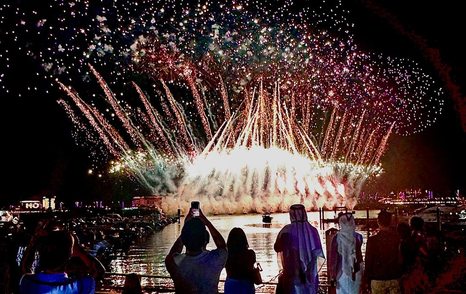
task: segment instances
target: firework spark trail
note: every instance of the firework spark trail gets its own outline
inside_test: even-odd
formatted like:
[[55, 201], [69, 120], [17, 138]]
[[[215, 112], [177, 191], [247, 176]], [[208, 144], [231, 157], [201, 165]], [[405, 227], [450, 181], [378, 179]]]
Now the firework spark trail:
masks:
[[357, 143], [356, 148], [354, 154], [353, 162], [360, 162], [362, 153], [364, 151], [366, 144], [364, 144], [368, 142], [367, 138], [370, 136], [370, 129], [368, 128], [362, 128], [362, 129], [359, 136], [356, 140]]
[[[228, 98], [228, 94], [223, 80], [221, 76], [219, 76], [221, 90], [221, 95], [223, 102], [225, 114], [225, 121], [227, 121], [229, 120], [231, 116], [231, 112], [229, 103]], [[247, 97], [246, 98], [247, 100]]]
[[[88, 119], [89, 123], [92, 125], [99, 135], [99, 137], [103, 140], [104, 144], [114, 156], [122, 156], [125, 158], [125, 166], [133, 171], [133, 177], [143, 185], [149, 187], [153, 186], [153, 183], [149, 181], [147, 176], [141, 168], [141, 161], [132, 154], [129, 147], [113, 126], [109, 124], [101, 114], [95, 109], [88, 105], [77, 95], [71, 90], [66, 87], [62, 83], [58, 82], [61, 88], [66, 91], [69, 96], [73, 99], [75, 103], [85, 115]], [[109, 139], [106, 134], [110, 136], [115, 144], [119, 147], [119, 150], [116, 149]], [[153, 160], [159, 160], [161, 159], [151, 153], [149, 153]], [[143, 143], [146, 148], [151, 148], [150, 144], [144, 140]], [[137, 129], [135, 128], [130, 131], [137, 133]]]
[[[221, 76], [226, 86], [228, 101], [234, 111], [238, 97], [261, 78], [266, 82], [279, 81], [285, 85], [283, 90], [294, 90], [299, 107], [305, 110], [320, 106], [323, 111], [327, 110], [329, 100], [338, 100], [340, 111], [360, 106], [370, 109], [385, 133], [396, 120], [393, 133], [406, 135], [423, 130], [434, 122], [443, 105], [440, 95], [431, 79], [418, 70], [418, 66], [404, 60], [362, 52], [354, 42], [352, 34], [355, 27], [348, 19], [349, 13], [340, 1], [316, 7], [292, 0], [278, 10], [263, 3], [239, 0], [216, 3], [200, 1], [198, 7], [190, 1], [179, 0], [175, 6], [172, 0], [149, 1], [131, 0], [114, 3], [109, 7], [106, 1], [93, 4], [91, 9], [86, 1], [54, 1], [50, 2], [50, 9], [33, 10], [29, 5], [8, 6], [14, 13], [15, 29], [5, 33], [18, 44], [17, 48], [38, 62], [47, 78], [76, 83], [82, 80], [89, 86], [89, 70], [86, 64], [91, 63], [104, 70], [111, 84], [124, 84], [133, 79], [133, 72], [148, 73], [156, 80], [162, 78], [168, 82], [186, 80], [184, 71], [188, 70], [196, 86], [204, 81], [212, 83]], [[412, 38], [434, 62], [442, 78], [448, 77], [448, 68], [440, 63], [436, 49], [430, 50], [423, 39], [403, 27], [369, 0], [368, 6], [394, 23], [394, 27]], [[202, 118], [203, 111], [199, 111], [204, 128], [212, 122]], [[303, 114], [297, 122], [308, 121]], [[215, 132], [216, 126], [210, 125], [211, 132]], [[201, 103], [209, 109], [210, 103]], [[384, 89], [389, 84], [393, 89]], [[384, 103], [371, 103], [376, 100]], [[38, 42], [29, 44], [37, 38]], [[78, 29], [76, 23], [82, 24]], [[399, 112], [403, 115], [392, 115]]]
[[375, 157], [371, 163], [371, 164], [375, 165], [379, 164], [380, 160], [386, 149], [389, 137], [390, 137], [392, 131], [395, 124], [395, 122], [393, 122], [393, 123], [386, 135], [385, 135], [381, 141], [377, 151], [375, 154]]
[[363, 153], [357, 153], [360, 154], [360, 155], [356, 163], [357, 165], [360, 164], [364, 163], [366, 158], [370, 152], [371, 149], [375, 139], [375, 135], [378, 129], [377, 128], [373, 130], [372, 130], [368, 136], [367, 139], [364, 140], [364, 144], [361, 144], [362, 152]]
[[287, 140], [292, 152], [298, 154], [299, 152], [297, 147], [295, 143], [296, 142], [295, 135], [292, 128], [291, 124], [291, 120], [288, 114], [286, 107], [284, 105], [284, 112], [279, 112], [279, 122], [281, 123], [281, 127], [285, 133], [284, 136]]
[[[182, 201], [187, 202], [194, 198], [200, 198], [211, 210], [219, 213], [226, 212], [235, 213], [271, 210], [282, 210], [290, 200], [313, 203], [312, 206], [324, 204], [329, 206], [345, 204], [347, 200], [354, 204], [356, 200], [346, 197], [358, 191], [356, 187], [360, 187], [369, 175], [377, 172], [378, 166], [368, 167], [364, 172], [368, 175], [352, 179], [359, 183], [346, 184], [346, 188], [341, 188], [340, 182], [344, 175], [337, 175], [332, 172], [334, 164], [327, 160], [322, 162], [320, 153], [310, 138], [290, 114], [287, 103], [281, 100], [277, 85], [273, 88], [271, 97], [262, 86], [255, 97], [253, 92], [249, 108], [237, 112], [217, 130], [201, 154], [190, 161], [176, 160], [177, 164], [182, 164], [185, 175], [180, 184], [174, 184], [170, 178], [161, 179], [170, 183], [170, 191], [180, 193], [182, 187], [183, 194], [176, 203], [168, 199], [166, 209], [173, 211]], [[138, 160], [129, 153], [121, 152], [129, 157], [126, 167], [133, 171], [139, 182], [152, 188], [153, 193], [157, 191], [144, 170], [139, 167], [145, 164], [143, 159]], [[339, 127], [336, 135], [326, 134], [325, 142], [334, 148], [336, 154], [346, 117], [344, 113], [342, 120], [336, 120], [337, 113], [335, 108], [326, 129]], [[188, 137], [187, 123], [168, 86], [162, 82], [168, 100], [177, 119], [180, 129], [185, 131]], [[376, 130], [369, 135], [368, 144], [363, 144], [364, 135], [359, 136], [358, 148], [364, 148], [363, 153], [358, 158], [358, 162], [364, 163], [366, 157], [373, 158], [372, 137]], [[146, 151], [154, 162], [165, 160], [151, 150], [155, 147], [143, 140], [143, 145], [150, 150]], [[145, 138], [131, 122], [132, 130], [141, 138]], [[239, 199], [242, 204], [236, 207], [227, 202]], [[143, 104], [148, 101], [142, 91], [138, 91]], [[312, 186], [317, 181], [324, 181], [320, 188]], [[346, 164], [342, 171], [349, 172], [351, 164]], [[240, 195], [249, 195], [247, 203], [243, 203], [244, 198]], [[272, 109], [271, 115], [266, 109]], [[197, 169], [204, 170], [200, 174]], [[308, 177], [316, 177], [314, 181]]]
[[337, 110], [338, 109], [334, 108], [331, 114], [329, 122], [327, 127], [325, 133], [323, 140], [321, 149], [322, 151], [322, 155], [326, 158], [328, 158], [327, 154], [328, 148], [326, 147], [330, 144], [329, 142], [331, 137], [334, 130], [334, 123]]
[[290, 116], [294, 118], [296, 114], [295, 115], [296, 109], [296, 103], [294, 91], [291, 96], [291, 101]]
[[355, 130], [355, 126], [358, 124], [356, 123], [358, 122], [354, 123], [355, 118], [351, 117], [346, 125], [346, 129], [344, 134], [343, 136], [343, 140], [342, 144], [343, 144], [341, 153], [343, 158], [347, 159], [349, 150], [351, 147], [352, 142], [351, 137], [353, 132], [354, 134]]
[[318, 162], [318, 164], [322, 164], [322, 159], [320, 155], [320, 153], [315, 145], [309, 136], [304, 132], [299, 129], [298, 130], [298, 131], [301, 137], [304, 138], [303, 142], [306, 148], [305, 150], [309, 153], [314, 161]]
[[[269, 8], [254, 4], [238, 9], [237, 3], [215, 4], [193, 7], [182, 1], [176, 6], [161, 0], [158, 7], [131, 19], [131, 28], [121, 27], [113, 29], [109, 13], [96, 19], [109, 36], [130, 35], [133, 43], [120, 51], [129, 65], [122, 75], [127, 77], [128, 71], [147, 75], [153, 83], [154, 91], [161, 94], [159, 106], [151, 107], [148, 96], [134, 83], [145, 111], [137, 107], [122, 107], [100, 75], [91, 68], [114, 111], [129, 136], [128, 145], [136, 145], [137, 153], [118, 146], [115, 157], [116, 165], [127, 167], [124, 172], [137, 178], [151, 193], [167, 195], [164, 204], [169, 211], [186, 206], [191, 199], [202, 199], [203, 207], [217, 213], [286, 210], [292, 202], [302, 202], [311, 207], [341, 205], [354, 206], [363, 182], [381, 173], [380, 161], [392, 133], [407, 134], [421, 130], [434, 121], [436, 112], [427, 111], [425, 101], [440, 104], [439, 93], [429, 77], [415, 64], [365, 53], [358, 49], [347, 29], [351, 28], [343, 16], [339, 25], [333, 17], [321, 22], [309, 23], [312, 12], [291, 7], [272, 14]], [[88, 107], [99, 126], [112, 144], [115, 138], [110, 135], [116, 127], [110, 125], [96, 109]], [[112, 70], [112, 84], [122, 82]], [[98, 35], [95, 45], [109, 41]], [[130, 0], [126, 8], [138, 6]], [[144, 2], [142, 12], [148, 3]]]
[[265, 103], [267, 98], [264, 91], [263, 86], [263, 82], [261, 79], [260, 83], [259, 92], [257, 114], [261, 119], [256, 119], [257, 124], [258, 128], [257, 132], [258, 136], [258, 144], [260, 145], [264, 145], [265, 143], [263, 139], [265, 135], [265, 126], [267, 122], [267, 115]]
[[124, 127], [132, 139], [132, 141], [139, 149], [141, 146], [141, 139], [138, 133], [134, 131], [135, 127], [132, 125], [130, 118], [129, 120], [126, 113], [115, 98], [112, 91], [110, 89], [107, 84], [100, 75], [94, 68], [91, 64], [89, 66], [92, 72], [97, 79], [107, 98], [107, 100], [115, 111], [116, 115], [122, 122]]
[[[261, 126], [257, 123], [265, 113], [260, 111], [260, 105], [265, 99], [256, 98], [252, 101], [242, 135], [238, 136], [238, 142], [249, 142], [251, 147], [249, 149], [244, 145], [240, 148], [224, 148], [230, 144], [221, 144], [222, 140], [234, 138], [225, 134], [234, 129], [230, 121], [219, 136], [214, 138], [218, 140], [215, 148], [208, 148], [209, 152], [203, 152], [203, 159], [209, 161], [195, 162], [192, 166], [207, 170], [203, 173], [210, 175], [209, 180], [199, 181], [199, 175], [185, 184], [185, 187], [194, 185], [189, 195], [183, 192], [188, 199], [197, 198], [201, 199], [211, 210], [219, 212], [239, 213], [252, 211], [279, 210], [284, 207], [285, 200], [278, 201], [273, 195], [286, 195], [286, 199], [295, 197], [295, 201], [310, 202], [317, 205], [320, 194], [312, 194], [306, 191], [320, 191], [325, 195], [327, 190], [330, 196], [325, 196], [326, 200], [320, 203], [330, 206], [345, 203], [347, 193], [337, 180], [329, 178], [321, 189], [311, 186], [313, 182], [303, 170], [307, 170], [309, 165], [301, 170], [296, 165], [287, 163], [279, 164], [268, 159], [263, 162], [253, 162], [249, 160], [239, 168], [235, 168], [234, 162], [243, 162], [252, 156], [255, 160], [258, 155], [247, 154], [252, 153], [251, 149], [259, 150], [263, 153], [269, 154], [275, 149], [290, 155], [282, 155], [288, 158], [286, 162], [290, 161], [289, 156], [301, 156], [295, 145], [295, 141], [299, 138], [308, 151], [307, 156], [314, 157], [312, 150], [317, 151], [311, 140], [302, 135], [302, 129], [291, 128], [290, 117], [285, 106], [281, 106], [279, 97], [275, 97], [271, 100], [278, 105], [272, 106], [276, 110], [277, 120]], [[227, 206], [225, 202], [237, 200], [237, 194], [251, 195], [248, 201], [260, 199], [267, 201], [267, 205], [252, 201], [249, 205], [243, 204], [236, 207]], [[274, 136], [273, 129], [278, 130], [275, 136], [282, 138], [288, 143], [280, 143], [280, 146], [273, 146], [267, 147], [261, 144], [261, 140], [265, 142], [281, 142], [269, 139]], [[300, 158], [309, 164], [316, 166], [315, 170], [328, 169], [324, 163], [321, 168], [317, 162]], [[257, 136], [260, 129], [271, 137], [264, 139]], [[221, 197], [225, 201], [213, 200], [215, 193], [220, 193]], [[356, 200], [348, 197], [349, 205], [354, 206]], [[365, 177], [353, 180], [363, 182]], [[270, 158], [277, 158], [275, 152]], [[357, 190], [356, 188], [348, 188], [353, 192]], [[223, 187], [220, 192], [216, 186]], [[231, 163], [224, 168], [225, 162]], [[357, 188], [362, 185], [354, 183]], [[257, 188], [263, 186], [267, 187], [264, 189]], [[241, 178], [245, 173], [247, 178]], [[239, 156], [239, 149], [243, 152]], [[188, 174], [194, 172], [189, 169]], [[274, 95], [279, 95], [276, 90]], [[232, 187], [230, 191], [228, 187]]]
[[203, 103], [198, 90], [196, 86], [195, 82], [192, 76], [190, 75], [189, 74], [186, 78], [188, 84], [192, 92], [197, 109], [199, 114], [201, 118], [202, 124], [204, 128], [208, 140], [212, 139], [212, 131], [211, 131], [209, 123], [204, 110], [204, 103]]
[[145, 108], [146, 112], [149, 116], [152, 128], [153, 126], [157, 132], [158, 136], [163, 143], [166, 152], [173, 152], [173, 151], [163, 130], [158, 121], [156, 111], [150, 104], [147, 97], [141, 89], [137, 84], [133, 82], [132, 84], [138, 93]]
[[[129, 145], [125, 141], [119, 133], [103, 116], [99, 111], [90, 105], [85, 102], [77, 95], [75, 91], [68, 89], [62, 88], [66, 86], [60, 83], [60, 87], [66, 91], [68, 95], [72, 95], [75, 102], [81, 110], [86, 109], [85, 113], [88, 120], [94, 127], [98, 125], [97, 131], [102, 133], [99, 134], [102, 139], [102, 135], [108, 139], [104, 139], [104, 143], [111, 153], [115, 156], [119, 154], [126, 154], [130, 149]], [[115, 150], [115, 144], [119, 148]]]
[[105, 132], [97, 122], [85, 103], [82, 101], [76, 93], [60, 82], [58, 82], [59, 86], [72, 98], [76, 105], [86, 117], [91, 125], [98, 134], [101, 139], [104, 143], [104, 144], [108, 149], [113, 156], [119, 156], [120, 153], [116, 150], [105, 133]]
[[88, 105], [81, 100], [81, 104], [82, 102], [89, 110], [100, 124], [101, 125], [103, 130], [105, 130], [112, 140], [119, 148], [122, 152], [125, 152], [131, 149], [130, 148], [129, 146], [122, 137], [119, 133], [103, 116], [97, 109], [89, 105]]
[[339, 124], [340, 125], [335, 139], [334, 138], [334, 143], [332, 148], [332, 152], [330, 156], [330, 159], [334, 160], [338, 151], [338, 149], [340, 142], [341, 136], [343, 132], [343, 129], [348, 126], [346, 126], [346, 122], [347, 112], [344, 112]]
[[305, 100], [305, 107], [303, 107], [303, 109], [305, 112], [304, 118], [305, 116], [304, 123], [304, 129], [306, 133], [309, 133], [309, 129], [311, 120], [311, 108], [310, 103], [311, 105], [311, 101], [308, 96], [307, 98], [308, 98], [306, 102]]
[[[210, 152], [214, 150], [220, 150], [228, 148], [229, 143], [230, 145], [230, 141], [231, 139], [232, 141], [230, 129], [234, 127], [232, 126], [234, 118], [232, 117], [221, 126], [212, 139], [206, 146], [200, 156], [205, 156]], [[241, 139], [240, 137], [237, 141], [237, 146], [234, 147], [239, 147], [240, 142], [241, 144]]]
[[[246, 87], [244, 90], [244, 98], [243, 102], [245, 103], [244, 108], [246, 113], [249, 113], [250, 106], [250, 102], [249, 104], [251, 98], [250, 97], [250, 92], [248, 88]], [[254, 96], [255, 89], [254, 88], [252, 96]]]
[[350, 140], [350, 145], [347, 152], [345, 157], [348, 161], [347, 162], [352, 160], [354, 158], [353, 154], [353, 150], [355, 143], [358, 143], [359, 134], [361, 130], [362, 124], [365, 114], [365, 110], [364, 110], [360, 117], [354, 133], [353, 136], [352, 140]]
[[[174, 126], [176, 125], [176, 119], [173, 115], [170, 110], [170, 108], [165, 99], [163, 99], [163, 94], [158, 95], [161, 97], [160, 102], [160, 104], [162, 108], [162, 113], [164, 114], [165, 118], [164, 122], [165, 120], [169, 126]], [[172, 95], [171, 94], [170, 90], [168, 93], [165, 88], [164, 86], [163, 89], [167, 98], [168, 101], [169, 97], [168, 95]], [[160, 81], [162, 85], [163, 86], [162, 80]]]
[[272, 123], [273, 127], [272, 132], [272, 140], [271, 145], [276, 145], [277, 143], [277, 127], [276, 129], [277, 123], [277, 97], [279, 94], [277, 93], [278, 89], [277, 91], [278, 86], [276, 85], [274, 89], [274, 94], [272, 104], [272, 113], [273, 119]]
[[74, 125], [83, 125], [79, 117], [72, 108], [70, 104], [64, 100], [63, 99], [59, 99], [57, 102], [58, 104], [64, 108], [66, 113], [71, 120]]
[[179, 129], [178, 129], [181, 133], [185, 146], [189, 152], [195, 150], [193, 142], [191, 138], [188, 134], [187, 125], [185, 120], [182, 114], [180, 109], [178, 107], [176, 101], [173, 96], [170, 90], [163, 80], [160, 80], [161, 83], [165, 91], [167, 99], [175, 115], [177, 124], [178, 124]]

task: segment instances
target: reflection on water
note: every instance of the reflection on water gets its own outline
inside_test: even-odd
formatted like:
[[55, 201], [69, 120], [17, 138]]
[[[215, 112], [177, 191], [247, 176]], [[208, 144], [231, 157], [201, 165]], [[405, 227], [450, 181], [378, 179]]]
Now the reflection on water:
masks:
[[[275, 283], [278, 272], [277, 256], [273, 249], [274, 242], [281, 228], [290, 222], [288, 213], [282, 213], [278, 214], [273, 214], [272, 224], [263, 224], [261, 215], [254, 214], [242, 215], [210, 216], [209, 219], [224, 237], [226, 241], [229, 233], [233, 227], [240, 227], [245, 231], [251, 248], [255, 251], [257, 260], [261, 265], [263, 269], [262, 276], [264, 282], [273, 280]], [[128, 254], [124, 256], [120, 256], [111, 262], [109, 271], [117, 273], [130, 273], [132, 272], [144, 275], [169, 276], [164, 265], [164, 259], [169, 250], [181, 231], [183, 220], [181, 224], [172, 224], [167, 226], [163, 230], [152, 235], [146, 242], [132, 246]], [[319, 230], [324, 249], [325, 247], [325, 230], [332, 226], [327, 224], [324, 231], [319, 229], [319, 216], [318, 212], [309, 212], [308, 216], [310, 223], [314, 225]], [[144, 279], [143, 277], [142, 282], [143, 286], [152, 286], [155, 284], [153, 279]], [[356, 211], [355, 218], [366, 218], [366, 211]], [[363, 252], [365, 252], [365, 246], [367, 238], [367, 232], [359, 229], [359, 232], [364, 235]], [[335, 214], [332, 210], [325, 212], [325, 218], [334, 218]], [[374, 210], [369, 213], [369, 218], [375, 218], [378, 211]], [[215, 245], [211, 241], [207, 247], [209, 249], [214, 249]], [[224, 269], [221, 275], [221, 279], [226, 279], [226, 273]], [[121, 285], [122, 280], [114, 282]]]

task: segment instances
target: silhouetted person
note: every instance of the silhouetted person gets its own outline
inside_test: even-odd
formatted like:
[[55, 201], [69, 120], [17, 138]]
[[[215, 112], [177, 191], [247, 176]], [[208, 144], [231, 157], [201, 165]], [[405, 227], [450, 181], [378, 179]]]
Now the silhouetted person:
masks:
[[370, 287], [372, 294], [395, 294], [400, 293], [400, 285], [399, 280], [401, 276], [401, 261], [399, 248], [400, 244], [400, 239], [396, 231], [390, 227], [392, 214], [383, 210], [378, 215], [377, 219], [379, 227], [379, 232], [376, 234], [368, 238], [365, 257], [365, 276], [367, 285]]
[[134, 273], [129, 273], [125, 278], [124, 286], [123, 289], [122, 294], [142, 294], [142, 291], [140, 279], [139, 275], [138, 275]]
[[283, 270], [280, 275], [277, 287], [277, 293], [307, 293], [312, 294], [318, 292], [318, 272], [324, 259], [324, 255], [318, 231], [308, 221], [307, 214], [305, 208], [302, 204], [295, 204], [291, 206], [289, 211], [291, 223], [282, 228], [278, 235], [273, 249], [279, 254], [279, 261]]
[[[424, 293], [428, 292], [429, 282], [428, 277], [425, 272], [425, 266], [428, 256], [425, 236], [424, 231], [424, 222], [422, 218], [414, 215], [410, 220], [410, 234], [405, 243], [402, 240], [402, 246], [400, 247], [402, 255], [405, 259], [404, 266], [404, 273], [401, 282], [403, 293], [409, 294]], [[405, 247], [409, 247], [409, 252], [402, 252], [404, 251], [408, 251]]]
[[0, 227], [0, 293], [4, 294], [8, 294], [12, 293], [17, 292], [17, 284], [19, 279], [18, 274], [18, 267], [15, 260], [16, 254], [16, 247], [13, 242], [8, 236], [10, 231], [4, 227]]
[[425, 232], [426, 232], [425, 237], [425, 242], [427, 250], [428, 257], [425, 263], [425, 270], [431, 280], [434, 280], [438, 275], [440, 273], [442, 261], [444, 258], [443, 253], [442, 242], [442, 238], [441, 233], [436, 226], [427, 226]]
[[[174, 282], [176, 293], [183, 294], [195, 293], [204, 294], [211, 294], [218, 293], [218, 286], [220, 274], [225, 265], [228, 255], [225, 240], [199, 208], [199, 217], [192, 217], [192, 210], [188, 213], [180, 236], [175, 242], [165, 260], [166, 267]], [[217, 248], [211, 251], [205, 249], [209, 239], [209, 234], [207, 230], [208, 229]], [[184, 245], [186, 249], [185, 253], [181, 253]]]
[[400, 240], [400, 252], [401, 256], [402, 268], [403, 275], [407, 273], [415, 263], [415, 245], [411, 237], [411, 230], [409, 224], [405, 222], [400, 222], [397, 226], [397, 232], [399, 236]]
[[228, 258], [225, 266], [227, 275], [224, 292], [226, 294], [250, 294], [255, 293], [254, 282], [254, 265], [256, 261], [256, 257], [255, 252], [251, 249], [249, 249], [247, 238], [244, 232], [241, 228], [233, 228], [230, 232], [227, 240]]
[[84, 277], [88, 275], [88, 269], [86, 265], [79, 256], [72, 256], [67, 262], [65, 267], [65, 271], [70, 278], [80, 278]]
[[424, 228], [424, 221], [421, 217], [417, 216], [414, 216], [410, 218], [411, 235], [412, 238], [415, 243], [417, 252], [416, 253], [418, 258], [423, 259], [427, 257], [428, 255], [427, 251], [426, 238]]
[[[54, 230], [40, 235], [39, 237], [35, 236], [31, 243], [31, 249], [37, 249], [39, 254], [39, 270], [32, 274], [24, 274], [20, 281], [20, 293], [26, 294], [35, 293], [95, 293], [95, 279], [89, 275], [79, 278], [69, 278], [65, 271], [66, 264], [73, 254], [82, 258], [84, 263], [89, 266], [96, 261], [90, 259], [70, 233], [62, 230]], [[95, 269], [88, 272], [98, 272]], [[97, 267], [102, 264], [91, 265]]]
[[328, 268], [334, 281], [336, 281], [336, 293], [341, 294], [348, 294], [359, 293], [359, 289], [361, 284], [362, 272], [362, 251], [361, 249], [363, 241], [363, 236], [355, 231], [356, 225], [352, 213], [344, 213], [339, 215], [338, 219], [340, 229], [332, 240], [331, 247], [331, 253], [328, 262]]

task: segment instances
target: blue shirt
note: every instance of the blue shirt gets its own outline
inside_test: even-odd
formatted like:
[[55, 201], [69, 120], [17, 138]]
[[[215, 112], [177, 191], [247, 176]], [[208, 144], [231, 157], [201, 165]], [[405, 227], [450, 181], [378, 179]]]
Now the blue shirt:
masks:
[[27, 274], [22, 277], [20, 281], [20, 293], [23, 294], [91, 294], [95, 293], [95, 282], [93, 278], [88, 276], [77, 279], [71, 279], [64, 273], [49, 274], [43, 273], [39, 273], [35, 274]]

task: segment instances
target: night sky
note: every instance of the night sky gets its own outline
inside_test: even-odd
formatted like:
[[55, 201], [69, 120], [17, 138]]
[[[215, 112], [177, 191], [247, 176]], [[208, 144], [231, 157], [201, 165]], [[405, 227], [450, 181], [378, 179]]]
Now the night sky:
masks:
[[[403, 0], [377, 1], [383, 10], [376, 8], [367, 1], [348, 1], [355, 27], [355, 40], [363, 49], [380, 51], [386, 54], [414, 59], [427, 69], [445, 90], [446, 105], [442, 114], [434, 124], [421, 133], [404, 137], [395, 135], [390, 138], [389, 147], [381, 162], [386, 172], [374, 181], [368, 183], [364, 190], [386, 192], [412, 188], [431, 189], [441, 195], [451, 195], [457, 189], [466, 195], [466, 136], [460, 119], [465, 107], [466, 80], [464, 46], [464, 13], [461, 2], [452, 0], [440, 1]], [[4, 7], [0, 14], [3, 20], [0, 27], [1, 47], [0, 66], [2, 85], [6, 85], [10, 91], [0, 90], [0, 127], [2, 155], [2, 172], [0, 183], [0, 198], [3, 203], [45, 195], [55, 195], [64, 199], [110, 199], [114, 197], [127, 197], [145, 193], [127, 182], [114, 183], [111, 179], [100, 178], [86, 174], [91, 164], [87, 149], [78, 146], [71, 135], [71, 122], [56, 100], [65, 95], [55, 87], [49, 87], [49, 82], [37, 76], [42, 70], [34, 59], [24, 53], [6, 32], [10, 32], [15, 18], [10, 15], [4, 15], [8, 10]], [[34, 5], [46, 7], [46, 1], [8, 1], [1, 1], [13, 6], [29, 7]], [[439, 56], [434, 55], [424, 45], [431, 49], [438, 49]], [[447, 76], [439, 70], [452, 69]], [[41, 88], [47, 88], [49, 92], [45, 93]], [[6, 68], [7, 62], [11, 68]]]

